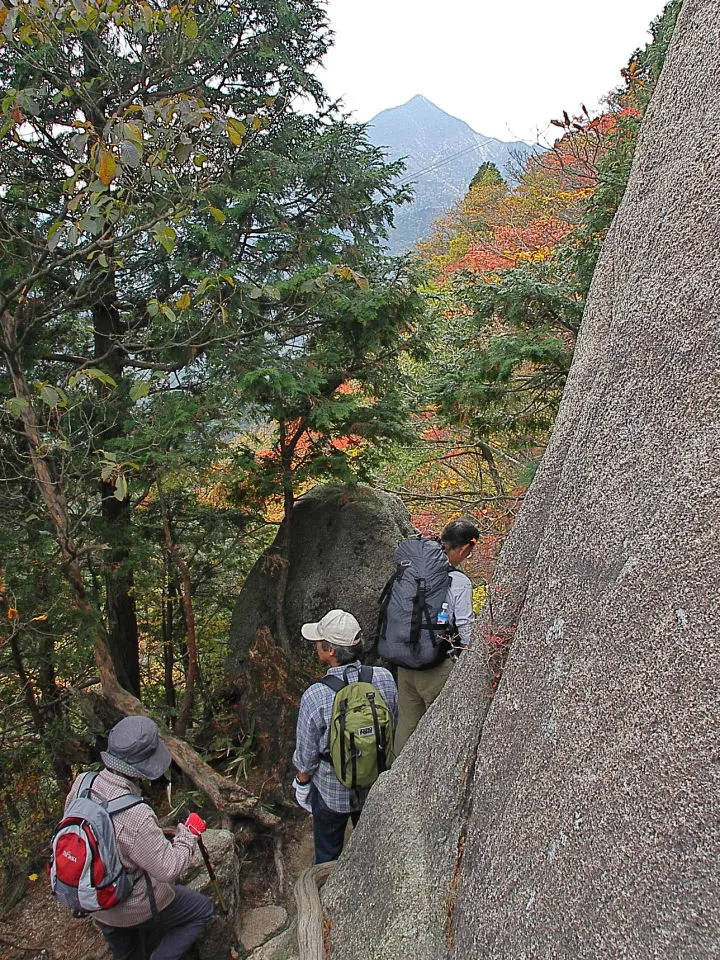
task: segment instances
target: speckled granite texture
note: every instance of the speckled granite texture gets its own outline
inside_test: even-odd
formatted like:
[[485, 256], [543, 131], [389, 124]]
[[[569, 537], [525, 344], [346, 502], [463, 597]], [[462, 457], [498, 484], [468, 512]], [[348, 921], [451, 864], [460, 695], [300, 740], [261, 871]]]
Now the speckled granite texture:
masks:
[[646, 118], [628, 190], [600, 260], [554, 436], [497, 571], [494, 630], [519, 621], [507, 672], [485, 725], [480, 648], [470, 652], [397, 764], [375, 791], [349, 849], [325, 888], [324, 899], [332, 925], [332, 960], [713, 960], [720, 958], [720, 545], [720, 4], [715, 0], [686, 0], [663, 75]]

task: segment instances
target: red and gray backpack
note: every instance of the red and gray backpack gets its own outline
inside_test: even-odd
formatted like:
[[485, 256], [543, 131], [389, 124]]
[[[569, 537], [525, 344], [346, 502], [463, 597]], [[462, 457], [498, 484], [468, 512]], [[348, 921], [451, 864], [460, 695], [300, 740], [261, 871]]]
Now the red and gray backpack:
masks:
[[69, 805], [52, 838], [52, 852], [50, 864], [50, 879], [52, 894], [61, 903], [79, 913], [94, 912], [116, 906], [128, 898], [137, 877], [126, 871], [120, 860], [112, 817], [147, 800], [131, 793], [106, 801], [91, 799], [92, 784], [98, 774], [92, 771], [85, 774], [75, 797]]

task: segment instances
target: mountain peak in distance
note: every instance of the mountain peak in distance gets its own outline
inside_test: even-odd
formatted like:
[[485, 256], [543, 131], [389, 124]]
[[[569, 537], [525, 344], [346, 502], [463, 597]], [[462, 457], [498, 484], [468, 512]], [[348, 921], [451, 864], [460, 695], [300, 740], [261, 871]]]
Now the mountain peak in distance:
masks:
[[415, 201], [396, 209], [394, 229], [390, 233], [389, 248], [394, 253], [406, 252], [431, 233], [432, 222], [457, 203], [466, 193], [472, 178], [482, 163], [493, 162], [507, 180], [513, 181], [513, 172], [534, 149], [522, 141], [506, 142], [477, 133], [466, 122], [447, 113], [419, 93], [403, 104], [382, 111], [367, 123], [368, 137], [373, 144], [384, 149], [390, 160], [405, 159], [406, 169], [401, 182], [414, 184]]

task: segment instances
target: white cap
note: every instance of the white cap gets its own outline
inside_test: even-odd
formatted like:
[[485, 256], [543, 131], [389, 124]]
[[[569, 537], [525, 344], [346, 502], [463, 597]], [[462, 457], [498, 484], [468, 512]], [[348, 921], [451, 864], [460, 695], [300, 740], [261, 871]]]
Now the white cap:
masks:
[[302, 626], [301, 631], [303, 637], [307, 640], [313, 642], [324, 641], [336, 647], [353, 647], [360, 641], [361, 626], [353, 615], [340, 609], [335, 609], [330, 611], [316, 623], [307, 623]]

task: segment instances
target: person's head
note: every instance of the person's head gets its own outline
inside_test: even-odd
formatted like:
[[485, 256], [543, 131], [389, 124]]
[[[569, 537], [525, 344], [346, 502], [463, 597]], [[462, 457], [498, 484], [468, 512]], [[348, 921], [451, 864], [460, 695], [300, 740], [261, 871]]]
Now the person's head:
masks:
[[447, 524], [440, 535], [441, 542], [450, 563], [455, 567], [463, 563], [470, 555], [479, 538], [479, 530], [475, 524], [466, 519], [456, 519]]
[[132, 778], [154, 780], [162, 776], [170, 766], [171, 758], [169, 751], [160, 738], [158, 727], [148, 716], [129, 716], [120, 721], [109, 731], [107, 751], [101, 753], [102, 761], [107, 769]]
[[361, 626], [353, 615], [340, 609], [330, 610], [319, 622], [302, 624], [301, 633], [303, 638], [315, 644], [317, 656], [320, 661], [331, 666], [342, 666], [357, 660], [361, 652]]

